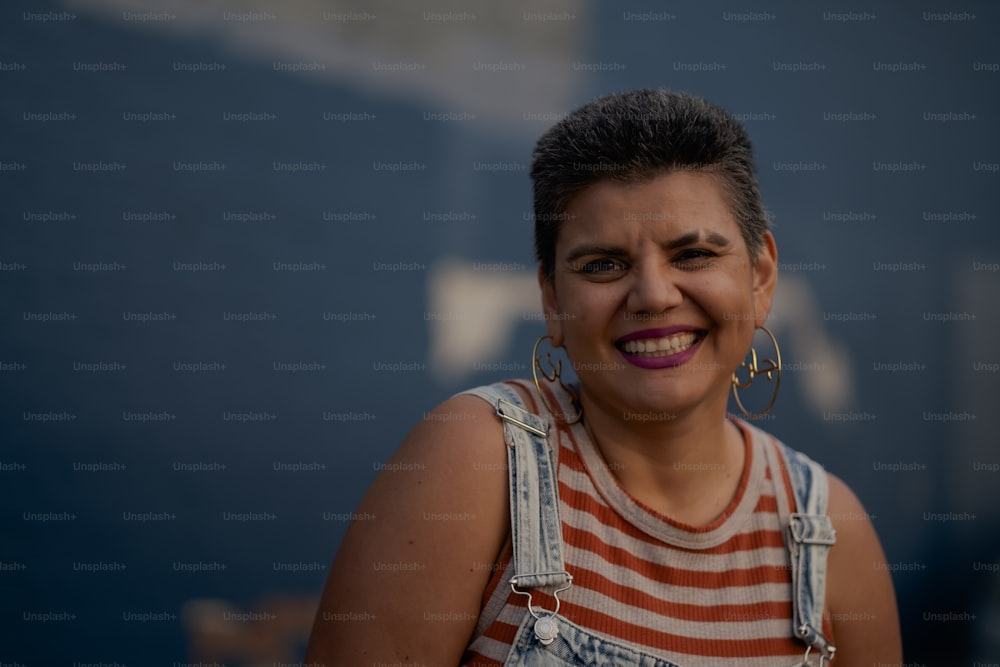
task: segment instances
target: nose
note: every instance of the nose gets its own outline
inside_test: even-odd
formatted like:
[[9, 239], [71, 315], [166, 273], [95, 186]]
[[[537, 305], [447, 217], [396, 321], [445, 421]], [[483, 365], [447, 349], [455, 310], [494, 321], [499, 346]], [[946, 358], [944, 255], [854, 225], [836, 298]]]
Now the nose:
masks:
[[654, 315], [666, 312], [682, 303], [684, 298], [683, 293], [678, 283], [678, 270], [658, 257], [657, 260], [646, 261], [634, 266], [630, 276], [631, 283], [626, 305], [629, 313], [636, 314]]

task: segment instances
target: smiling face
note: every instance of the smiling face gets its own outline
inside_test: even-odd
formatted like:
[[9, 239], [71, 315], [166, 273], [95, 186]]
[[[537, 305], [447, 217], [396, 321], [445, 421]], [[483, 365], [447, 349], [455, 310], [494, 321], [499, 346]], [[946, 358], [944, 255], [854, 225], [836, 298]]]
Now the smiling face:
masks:
[[550, 281], [539, 273], [549, 331], [555, 345], [563, 344], [579, 377], [584, 403], [625, 418], [638, 413], [681, 416], [699, 410], [723, 416], [732, 372], [744, 358], [756, 327], [764, 325], [777, 279], [776, 249], [768, 232], [756, 261], [751, 259], [738, 225], [714, 176], [701, 172], [676, 170], [636, 184], [602, 179], [571, 199], [556, 244], [554, 275]]

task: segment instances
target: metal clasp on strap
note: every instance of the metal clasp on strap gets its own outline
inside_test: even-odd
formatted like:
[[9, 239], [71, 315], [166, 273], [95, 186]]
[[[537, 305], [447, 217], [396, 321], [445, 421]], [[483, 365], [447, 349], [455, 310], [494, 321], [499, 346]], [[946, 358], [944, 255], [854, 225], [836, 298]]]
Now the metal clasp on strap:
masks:
[[[831, 645], [827, 645], [825, 652], [821, 652], [819, 667], [831, 664], [833, 659], [835, 656], [836, 648]], [[813, 647], [810, 644], [806, 649], [802, 665], [808, 667], [809, 663], [809, 656]], [[801, 630], [808, 630], [804, 628]]]
[[553, 618], [558, 614], [561, 604], [558, 594], [572, 587], [572, 575], [565, 571], [539, 573], [522, 576], [543, 577], [550, 577], [556, 575], [563, 575], [566, 579], [565, 585], [553, 591], [552, 596], [555, 600], [555, 608], [551, 611], [541, 609], [537, 611], [532, 605], [532, 596], [530, 592], [517, 589], [519, 576], [511, 577], [510, 584], [513, 592], [528, 597], [528, 611], [536, 620], [533, 628], [537, 639], [544, 645], [550, 645], [558, 635], [558, 626]]
[[520, 410], [517, 406], [503, 399], [498, 399], [495, 410], [497, 415], [503, 420], [510, 422], [527, 430], [530, 432], [542, 437], [548, 437], [548, 430], [544, 431], [504, 412], [502, 408], [501, 404], [505, 404], [511, 407]]

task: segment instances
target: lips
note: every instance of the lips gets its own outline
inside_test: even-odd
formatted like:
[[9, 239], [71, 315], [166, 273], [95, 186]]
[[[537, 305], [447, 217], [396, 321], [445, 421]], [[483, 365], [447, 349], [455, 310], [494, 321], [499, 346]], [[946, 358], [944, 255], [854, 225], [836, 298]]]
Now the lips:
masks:
[[652, 369], [663, 368], [681, 365], [691, 358], [705, 335], [705, 330], [684, 326], [675, 326], [666, 328], [650, 329], [631, 333], [618, 339], [614, 344], [626, 361], [641, 368]]

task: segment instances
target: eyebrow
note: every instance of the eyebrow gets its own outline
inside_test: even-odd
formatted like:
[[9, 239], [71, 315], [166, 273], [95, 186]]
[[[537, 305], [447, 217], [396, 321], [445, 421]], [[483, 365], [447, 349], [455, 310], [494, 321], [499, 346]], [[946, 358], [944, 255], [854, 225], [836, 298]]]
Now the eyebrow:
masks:
[[[696, 231], [685, 234], [664, 244], [663, 248], [671, 250], [698, 243], [703, 240], [706, 242], [721, 248], [727, 247], [732, 244], [726, 237], [716, 232], [708, 232], [704, 234]], [[628, 255], [627, 250], [621, 247], [592, 244], [585, 244], [575, 248], [567, 254], [565, 261], [572, 264], [584, 257], [593, 256], [623, 257]]]
[[725, 247], [730, 245], [730, 241], [724, 236], [716, 232], [707, 232], [703, 237], [701, 232], [692, 232], [683, 235], [665, 244], [664, 248], [669, 249], [673, 249], [697, 243], [704, 239], [704, 241], [718, 247]]

